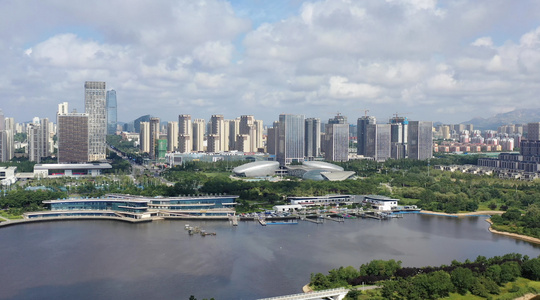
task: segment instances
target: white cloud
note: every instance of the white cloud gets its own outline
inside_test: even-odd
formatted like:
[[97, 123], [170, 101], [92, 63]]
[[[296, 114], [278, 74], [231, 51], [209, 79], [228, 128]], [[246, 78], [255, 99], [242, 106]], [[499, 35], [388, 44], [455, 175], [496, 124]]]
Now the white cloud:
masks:
[[378, 96], [381, 90], [378, 87], [363, 83], [350, 83], [347, 78], [339, 76], [332, 76], [329, 80], [329, 95], [334, 98], [342, 99], [365, 98], [374, 98]]

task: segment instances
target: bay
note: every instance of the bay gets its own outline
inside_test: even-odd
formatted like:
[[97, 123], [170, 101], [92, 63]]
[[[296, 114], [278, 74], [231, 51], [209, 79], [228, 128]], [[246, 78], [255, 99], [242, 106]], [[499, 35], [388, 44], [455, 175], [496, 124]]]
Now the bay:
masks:
[[[191, 294], [200, 299], [206, 298], [225, 299], [254, 299], [302, 292], [301, 287], [310, 281], [310, 273], [326, 273], [331, 269], [350, 265], [357, 267], [374, 259], [400, 259], [403, 266], [419, 266], [449, 264], [453, 260], [475, 259], [479, 254], [488, 257], [514, 252], [533, 257], [540, 255], [540, 246], [490, 233], [484, 217], [456, 218], [416, 214], [408, 214], [403, 218], [386, 221], [363, 219], [350, 219], [342, 223], [327, 221], [324, 225], [300, 221], [298, 225], [271, 225], [263, 227], [255, 222], [242, 222], [236, 227], [225, 221], [155, 221], [150, 223], [134, 224], [111, 221], [64, 221], [18, 225], [0, 229], [0, 299], [188, 299]], [[208, 232], [216, 232], [216, 236], [189, 236], [184, 227], [188, 224], [202, 227]]]

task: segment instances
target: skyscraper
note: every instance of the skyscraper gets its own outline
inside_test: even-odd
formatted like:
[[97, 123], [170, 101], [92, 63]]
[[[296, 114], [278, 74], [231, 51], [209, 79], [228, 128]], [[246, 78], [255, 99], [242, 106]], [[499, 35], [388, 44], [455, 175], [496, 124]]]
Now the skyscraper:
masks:
[[68, 114], [68, 106], [66, 102], [59, 105], [57, 117], [57, 133], [58, 153], [57, 155], [58, 163], [80, 163], [88, 161], [88, 146], [89, 140], [88, 136], [89, 130], [89, 121], [88, 114], [73, 112]]
[[156, 159], [158, 158], [157, 153], [157, 141], [159, 140], [160, 130], [160, 119], [156, 117], [152, 117], [150, 120], [150, 133], [149, 137], [150, 141], [149, 157], [152, 159]]
[[139, 139], [139, 147], [141, 152], [145, 153], [149, 153], [151, 145], [150, 140], [150, 123], [148, 122], [140, 122], [139, 124], [140, 128]]
[[528, 130], [527, 137], [528, 140], [536, 140], [534, 141], [540, 140], [540, 124], [539, 122], [535, 122], [533, 123], [528, 123], [527, 126]]
[[373, 116], [365, 116], [357, 119], [357, 154], [360, 155], [366, 156], [366, 141], [367, 125], [372, 124], [376, 124], [376, 118]]
[[193, 151], [197, 152], [201, 152], [204, 151], [204, 139], [206, 123], [204, 119], [195, 119], [193, 122]]
[[171, 152], [175, 151], [178, 146], [178, 137], [179, 139], [178, 131], [179, 125], [178, 127], [178, 122], [168, 122], [167, 127], [167, 143], [168, 151]]
[[281, 114], [279, 117], [278, 136], [277, 159], [282, 166], [287, 165], [293, 162], [300, 162], [304, 161], [304, 153], [305, 149], [304, 138], [305, 123], [303, 115]]
[[424, 160], [432, 157], [433, 153], [433, 139], [432, 122], [424, 121], [409, 121], [408, 132], [408, 158], [413, 159], [420, 160]]
[[390, 119], [391, 129], [391, 158], [396, 159], [401, 159], [407, 157], [408, 130], [408, 122], [407, 118], [400, 117], [396, 116]]
[[325, 141], [325, 160], [330, 161], [348, 161], [349, 132], [349, 125], [346, 118], [339, 114], [328, 121], [328, 124], [326, 124]]
[[49, 122], [48, 118], [40, 119], [38, 123], [30, 123], [27, 129], [28, 151], [29, 160], [35, 162], [40, 163], [42, 158], [49, 156], [49, 150], [50, 146], [49, 137], [50, 139], [49, 130]]
[[112, 134], [116, 134], [117, 126], [117, 102], [116, 91], [114, 90], [109, 90], [111, 91], [107, 91], [106, 95], [107, 115], [107, 134], [112, 135]]
[[276, 155], [277, 154], [278, 136], [278, 130], [279, 124], [278, 120], [273, 122], [273, 127], [267, 129], [267, 152], [272, 155]]
[[193, 149], [193, 128], [191, 120], [191, 115], [183, 114], [178, 116], [178, 151], [181, 153], [190, 153]]
[[240, 124], [240, 120], [241, 119], [238, 118], [231, 120], [226, 121], [226, 127], [228, 122], [229, 134], [228, 140], [229, 144], [229, 149], [231, 150], [235, 149], [240, 151], [236, 144], [237, 140], [237, 136], [239, 133]]
[[[223, 115], [212, 115], [210, 120], [211, 124], [210, 131], [210, 135], [214, 135], [213, 140], [218, 139], [219, 141], [213, 143], [212, 147], [212, 151], [208, 150], [210, 152], [218, 152], [225, 151], [225, 145], [226, 143], [228, 148], [228, 142], [226, 134], [225, 127], [224, 119]], [[208, 139], [208, 146], [210, 149], [210, 142], [209, 144], [210, 139]]]
[[305, 136], [305, 144], [306, 150], [305, 155], [307, 160], [312, 160], [316, 157], [321, 156], [321, 119], [315, 118], [309, 118], [305, 120], [306, 126], [304, 130]]
[[88, 136], [89, 140], [89, 146], [88, 161], [93, 161], [104, 160], [106, 157], [106, 142], [107, 124], [106, 101], [106, 82], [101, 82], [87, 81], [85, 84], [85, 112], [88, 114], [89, 128]]
[[365, 134], [365, 152], [364, 156], [369, 157], [373, 157], [377, 161], [384, 161], [391, 157], [391, 124], [367, 124]]

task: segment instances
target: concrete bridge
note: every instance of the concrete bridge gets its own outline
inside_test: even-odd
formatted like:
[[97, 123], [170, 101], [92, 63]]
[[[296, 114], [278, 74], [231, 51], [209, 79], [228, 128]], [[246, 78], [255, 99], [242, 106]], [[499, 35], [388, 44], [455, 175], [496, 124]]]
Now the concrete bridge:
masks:
[[344, 299], [345, 295], [350, 291], [345, 288], [337, 288], [335, 289], [331, 289], [313, 292], [307, 293], [302, 293], [275, 297], [259, 299], [260, 300], [310, 300], [323, 299], [340, 300]]

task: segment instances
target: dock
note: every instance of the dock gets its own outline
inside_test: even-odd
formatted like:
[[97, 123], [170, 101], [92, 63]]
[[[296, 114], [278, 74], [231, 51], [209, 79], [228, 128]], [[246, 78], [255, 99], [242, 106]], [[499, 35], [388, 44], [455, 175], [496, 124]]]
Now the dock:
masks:
[[235, 215], [234, 215], [230, 217], [230, 219], [232, 226], [238, 226], [238, 217]]
[[264, 218], [260, 218], [258, 219], [259, 223], [263, 226], [266, 226], [267, 224]]
[[342, 218], [333, 218], [329, 216], [326, 216], [323, 218], [329, 220], [340, 223], [344, 222], [344, 219]]
[[323, 221], [318, 219], [316, 219], [316, 220], [305, 217], [304, 217], [300, 220], [302, 220], [318, 224], [323, 224]]

